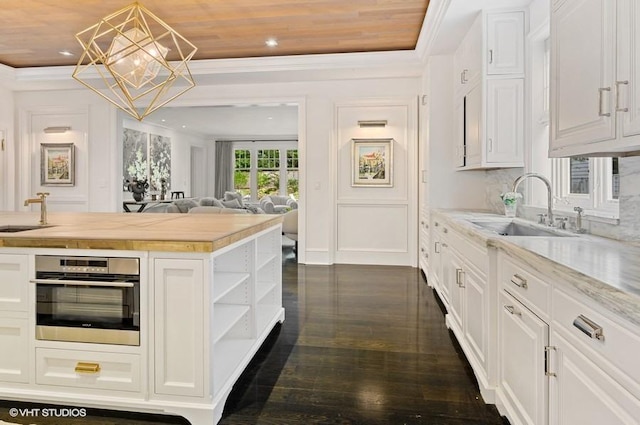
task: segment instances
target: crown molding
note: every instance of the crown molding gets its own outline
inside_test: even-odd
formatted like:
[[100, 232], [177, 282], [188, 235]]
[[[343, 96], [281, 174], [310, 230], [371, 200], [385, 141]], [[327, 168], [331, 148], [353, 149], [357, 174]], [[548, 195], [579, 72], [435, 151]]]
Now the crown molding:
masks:
[[[414, 50], [400, 51], [352, 53], [249, 58], [189, 61], [189, 68], [198, 85], [251, 82], [329, 80], [335, 79], [394, 78], [419, 77], [423, 71], [424, 65]], [[14, 68], [4, 66], [0, 68], [0, 81], [13, 90], [22, 91], [53, 89], [78, 89], [83, 87], [71, 77], [75, 66], [42, 67], [32, 68]], [[97, 72], [89, 70], [85, 75], [87, 79], [100, 77]]]
[[420, 60], [424, 63], [427, 63], [427, 58], [431, 55], [438, 33], [451, 4], [451, 0], [430, 0], [428, 7], [418, 39], [416, 44], [415, 53]]

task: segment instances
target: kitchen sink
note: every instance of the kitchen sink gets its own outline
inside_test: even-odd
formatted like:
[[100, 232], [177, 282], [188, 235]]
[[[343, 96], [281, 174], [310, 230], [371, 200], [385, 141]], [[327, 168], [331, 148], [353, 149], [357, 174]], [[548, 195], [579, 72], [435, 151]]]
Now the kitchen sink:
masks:
[[523, 224], [511, 221], [472, 221], [471, 223], [475, 225], [494, 232], [503, 236], [533, 236], [556, 237], [562, 237], [567, 235], [565, 235], [556, 231], [532, 225]]
[[40, 229], [50, 227], [52, 226], [42, 225], [29, 226], [11, 225], [3, 225], [5, 226], [0, 226], [0, 233], [14, 233], [32, 230]]

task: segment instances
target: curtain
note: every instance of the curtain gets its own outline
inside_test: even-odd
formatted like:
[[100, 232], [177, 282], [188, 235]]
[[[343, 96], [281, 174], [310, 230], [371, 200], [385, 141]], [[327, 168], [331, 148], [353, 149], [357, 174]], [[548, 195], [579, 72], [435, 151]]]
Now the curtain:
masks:
[[222, 141], [216, 141], [215, 146], [215, 192], [214, 196], [219, 199], [223, 199], [225, 191], [232, 191], [234, 187], [233, 176], [233, 167], [234, 169], [232, 142]]

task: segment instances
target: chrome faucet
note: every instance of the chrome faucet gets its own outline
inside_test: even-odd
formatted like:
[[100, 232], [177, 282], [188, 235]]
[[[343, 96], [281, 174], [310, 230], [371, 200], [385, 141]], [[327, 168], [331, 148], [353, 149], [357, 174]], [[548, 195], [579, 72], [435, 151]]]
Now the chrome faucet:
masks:
[[47, 192], [38, 192], [37, 194], [38, 198], [32, 198], [25, 200], [24, 205], [25, 207], [33, 203], [40, 203], [40, 210], [41, 214], [40, 221], [40, 225], [47, 225], [47, 214], [46, 197], [50, 194]]
[[517, 192], [518, 187], [522, 181], [529, 177], [534, 177], [540, 179], [546, 185], [548, 194], [547, 205], [547, 224], [552, 227], [554, 220], [552, 210], [552, 204], [553, 200], [551, 182], [544, 176], [540, 174], [534, 173], [527, 173], [520, 176], [515, 180], [513, 185], [512, 192]]

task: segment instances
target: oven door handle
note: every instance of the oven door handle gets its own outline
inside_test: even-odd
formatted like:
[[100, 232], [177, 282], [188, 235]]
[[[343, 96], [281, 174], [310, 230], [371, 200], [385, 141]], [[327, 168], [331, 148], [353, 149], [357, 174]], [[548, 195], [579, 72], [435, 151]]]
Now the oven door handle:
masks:
[[117, 282], [95, 281], [87, 281], [65, 280], [58, 280], [40, 279], [36, 279], [29, 282], [38, 284], [59, 285], [87, 286], [121, 287], [134, 287], [134, 283], [130, 282]]

